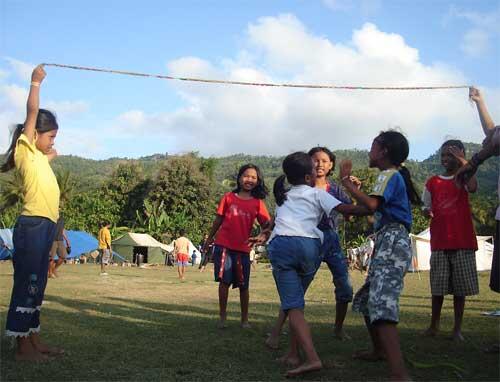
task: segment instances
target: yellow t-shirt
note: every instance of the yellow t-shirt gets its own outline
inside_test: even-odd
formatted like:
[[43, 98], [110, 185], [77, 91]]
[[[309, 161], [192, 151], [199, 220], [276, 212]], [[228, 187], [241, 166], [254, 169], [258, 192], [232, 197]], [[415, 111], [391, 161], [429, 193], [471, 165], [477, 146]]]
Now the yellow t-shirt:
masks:
[[35, 143], [29, 143], [28, 138], [22, 133], [16, 144], [16, 148], [14, 158], [16, 168], [19, 172], [23, 180], [24, 198], [24, 206], [21, 215], [30, 216], [38, 216], [45, 217], [56, 223], [59, 216], [59, 204], [60, 192], [57, 180], [49, 163], [47, 156], [37, 149]]
[[99, 249], [106, 249], [111, 247], [111, 237], [109, 229], [106, 227], [104, 227], [99, 230], [98, 237], [98, 241]]

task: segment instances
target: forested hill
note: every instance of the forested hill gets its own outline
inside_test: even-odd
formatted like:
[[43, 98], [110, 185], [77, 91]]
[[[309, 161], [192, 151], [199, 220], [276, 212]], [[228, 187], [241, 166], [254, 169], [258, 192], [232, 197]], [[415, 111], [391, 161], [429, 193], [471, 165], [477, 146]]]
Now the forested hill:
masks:
[[[146, 176], [154, 176], [164, 160], [168, 157], [168, 154], [157, 154], [137, 159], [113, 158], [105, 160], [93, 160], [70, 155], [58, 157], [53, 164], [55, 171], [70, 171], [79, 185], [83, 189], [91, 189], [99, 187], [112, 173], [119, 164], [133, 162], [141, 165]], [[255, 156], [243, 154], [236, 154], [230, 156], [215, 158], [215, 177], [218, 182], [222, 182], [226, 179], [232, 179], [241, 165], [247, 163], [254, 163], [260, 167], [269, 182], [281, 173], [281, 163], [284, 157], [266, 156]], [[409, 161], [405, 163], [411, 172], [416, 184], [421, 188], [428, 177], [433, 174], [438, 174], [443, 171], [440, 162], [439, 151], [422, 161]], [[494, 157], [481, 166], [477, 176], [479, 181], [481, 194], [493, 195], [496, 191], [499, 168], [499, 161]], [[366, 168], [368, 163], [368, 152], [364, 150], [336, 150], [337, 164], [343, 159], [348, 158], [352, 160], [354, 169]], [[466, 143], [467, 159], [475, 152], [479, 151], [481, 146], [474, 143]]]

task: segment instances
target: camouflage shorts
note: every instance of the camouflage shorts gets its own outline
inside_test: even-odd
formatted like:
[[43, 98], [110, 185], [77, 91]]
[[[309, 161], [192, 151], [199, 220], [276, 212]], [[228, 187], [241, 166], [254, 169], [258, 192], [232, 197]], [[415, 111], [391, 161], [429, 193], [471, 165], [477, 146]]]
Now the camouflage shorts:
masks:
[[395, 322], [399, 322], [399, 297], [403, 287], [403, 279], [410, 265], [412, 256], [410, 239], [406, 228], [399, 224], [388, 224], [381, 229], [376, 235], [374, 251], [372, 257], [368, 275], [364, 284], [354, 297], [353, 306], [354, 311], [361, 313], [369, 318], [372, 323], [378, 320], [385, 320]]

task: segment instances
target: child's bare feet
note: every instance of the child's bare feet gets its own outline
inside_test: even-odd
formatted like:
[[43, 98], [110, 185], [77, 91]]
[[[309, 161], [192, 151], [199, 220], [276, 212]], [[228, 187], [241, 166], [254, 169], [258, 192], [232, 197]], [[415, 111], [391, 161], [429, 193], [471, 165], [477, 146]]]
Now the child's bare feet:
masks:
[[351, 340], [351, 337], [344, 332], [342, 328], [339, 329], [335, 328], [334, 331], [334, 338], [338, 339], [342, 341], [347, 341]]
[[434, 337], [438, 335], [439, 331], [439, 329], [431, 327], [430, 327], [421, 334], [425, 337]]
[[277, 350], [279, 347], [279, 337], [277, 338], [271, 335], [270, 334], [266, 340], [265, 339], [265, 344], [269, 349], [273, 350]]
[[217, 329], [223, 329], [227, 328], [227, 325], [225, 319], [220, 319], [217, 324], [217, 326], [216, 324]]
[[460, 331], [456, 331], [458, 332], [453, 332], [452, 336], [452, 340], [455, 342], [459, 342], [458, 343], [466, 341], [465, 340], [465, 339]]
[[242, 329], [251, 329], [251, 326], [249, 322], [248, 321], [244, 321], [243, 323], [242, 321], [240, 325]]
[[322, 364], [320, 360], [315, 361], [311, 362], [306, 362], [299, 366], [293, 369], [287, 371], [286, 376], [287, 377], [293, 377], [301, 375], [308, 372], [317, 371], [322, 369]]
[[34, 349], [31, 351], [25, 352], [19, 353], [21, 352], [16, 352], [15, 355], [15, 360], [18, 361], [39, 362], [44, 362], [50, 360], [50, 358], [46, 355], [39, 352]]
[[298, 356], [287, 353], [287, 354], [283, 356], [276, 359], [276, 361], [284, 365], [295, 368], [299, 366], [301, 362], [301, 360]]
[[386, 359], [385, 355], [379, 352], [371, 350], [358, 350], [353, 353], [352, 358], [364, 361], [371, 362], [376, 362], [381, 361]]
[[400, 382], [411, 382], [411, 379], [408, 374], [394, 374], [389, 377], [389, 381]]
[[31, 343], [34, 349], [35, 350], [40, 353], [45, 355], [54, 356], [64, 355], [64, 350], [61, 348], [57, 347], [49, 346], [45, 344], [40, 341], [40, 337], [37, 335], [31, 335], [30, 338]]

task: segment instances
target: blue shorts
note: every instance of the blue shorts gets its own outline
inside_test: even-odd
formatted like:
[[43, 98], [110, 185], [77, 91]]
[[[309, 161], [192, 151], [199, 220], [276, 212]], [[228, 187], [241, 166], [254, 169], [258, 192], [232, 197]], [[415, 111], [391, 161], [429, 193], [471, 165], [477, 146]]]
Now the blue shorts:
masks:
[[232, 288], [240, 288], [241, 290], [245, 290], [249, 288], [250, 268], [250, 263], [249, 254], [244, 252], [235, 251], [221, 246], [215, 245], [213, 250], [214, 266], [214, 277], [216, 282], [221, 282], [225, 284], [234, 286]]
[[13, 240], [15, 251], [13, 256], [14, 280], [6, 325], [6, 336], [25, 337], [40, 330], [40, 312], [46, 287], [49, 262], [49, 255], [55, 235], [56, 224], [47, 218], [21, 215], [17, 220], [13, 233]]
[[291, 236], [275, 236], [267, 248], [273, 269], [273, 274], [280, 298], [281, 302], [281, 309], [286, 312], [291, 309], [303, 309], [305, 305], [304, 297], [308, 287], [313, 279], [321, 263], [321, 258], [320, 249], [321, 243], [319, 239]]
[[341, 248], [338, 234], [333, 230], [330, 229], [323, 231], [324, 238], [321, 250], [323, 256], [323, 260], [328, 266], [331, 272], [333, 278], [333, 282], [335, 286], [335, 294], [336, 302], [343, 303], [351, 302], [353, 297], [353, 290], [348, 271], [347, 259], [344, 255]]

